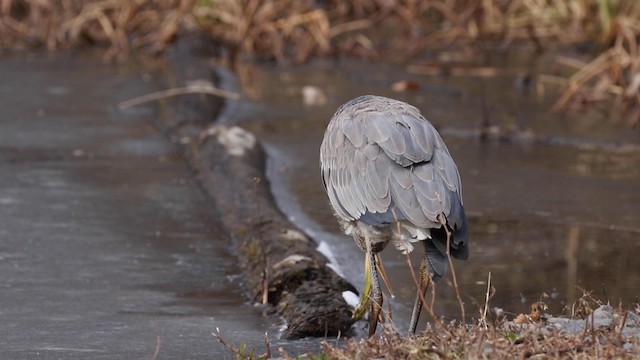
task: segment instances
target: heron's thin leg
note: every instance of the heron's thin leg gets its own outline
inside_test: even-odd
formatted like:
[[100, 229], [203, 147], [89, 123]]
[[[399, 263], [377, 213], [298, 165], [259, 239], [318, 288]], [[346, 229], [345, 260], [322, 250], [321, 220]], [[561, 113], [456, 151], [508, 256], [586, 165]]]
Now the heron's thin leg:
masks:
[[371, 240], [367, 238], [366, 243], [367, 256], [370, 258], [371, 264], [372, 299], [370, 313], [369, 336], [373, 336], [375, 333], [381, 312], [383, 301], [379, 280], [377, 260], [372, 248]]
[[419, 319], [423, 303], [422, 302], [426, 293], [426, 291], [430, 283], [430, 277], [427, 270], [426, 258], [422, 260], [420, 268], [420, 281], [419, 288], [417, 292], [416, 298], [413, 309], [409, 328], [409, 332], [415, 334], [417, 323]]

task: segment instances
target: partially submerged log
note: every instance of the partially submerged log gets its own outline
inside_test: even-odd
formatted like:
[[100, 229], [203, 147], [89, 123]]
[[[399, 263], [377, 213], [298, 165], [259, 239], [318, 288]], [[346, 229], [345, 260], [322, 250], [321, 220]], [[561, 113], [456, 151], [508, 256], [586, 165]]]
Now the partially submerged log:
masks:
[[[270, 303], [286, 320], [288, 325], [283, 337], [291, 339], [309, 336], [333, 336], [347, 332], [353, 323], [352, 310], [341, 294], [347, 290], [355, 292], [355, 288], [328, 267], [326, 258], [316, 250], [316, 244], [286, 219], [276, 206], [265, 173], [265, 153], [254, 135], [236, 126], [215, 125], [215, 120], [223, 104], [220, 98], [207, 95], [194, 94], [167, 99], [161, 127], [172, 138], [184, 145], [187, 158], [203, 188], [213, 199], [231, 239], [243, 269], [243, 284], [252, 300], [258, 303]], [[172, 57], [176, 69], [177, 87], [194, 80], [216, 82], [216, 74], [205, 56], [198, 56], [197, 38], [191, 38], [178, 45]]]

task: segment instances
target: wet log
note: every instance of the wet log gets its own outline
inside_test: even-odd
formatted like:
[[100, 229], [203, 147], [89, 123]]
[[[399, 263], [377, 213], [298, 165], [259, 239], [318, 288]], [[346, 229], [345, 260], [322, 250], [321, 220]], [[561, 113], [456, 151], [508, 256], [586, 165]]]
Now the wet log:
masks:
[[[356, 292], [355, 288], [327, 266], [327, 259], [316, 250], [316, 244], [284, 217], [273, 199], [265, 172], [265, 152], [254, 135], [237, 126], [215, 123], [223, 103], [220, 98], [207, 95], [191, 94], [164, 100], [160, 126], [174, 141], [182, 144], [188, 161], [194, 170], [202, 187], [210, 196], [218, 210], [243, 270], [243, 284], [252, 302], [269, 304], [284, 317], [288, 325], [283, 336], [290, 339], [312, 336], [323, 337], [347, 333], [353, 323], [352, 310], [341, 294], [347, 290]], [[173, 86], [182, 86], [192, 80], [217, 82], [216, 72], [208, 60], [210, 55], [201, 50], [215, 48], [215, 44], [200, 43], [203, 38], [191, 37], [177, 45], [171, 56], [175, 70]]]

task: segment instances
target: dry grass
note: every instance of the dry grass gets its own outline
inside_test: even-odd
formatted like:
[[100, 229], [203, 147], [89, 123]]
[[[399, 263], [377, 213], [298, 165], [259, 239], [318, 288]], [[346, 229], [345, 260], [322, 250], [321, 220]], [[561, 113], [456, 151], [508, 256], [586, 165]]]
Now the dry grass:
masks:
[[87, 45], [100, 45], [107, 49], [105, 55], [107, 59], [125, 59], [131, 51], [144, 48], [152, 53], [162, 51], [168, 43], [172, 41], [183, 24], [184, 15], [192, 8], [192, 0], [165, 0], [161, 1], [145, 0], [128, 1], [120, 0], [66, 0], [61, 1], [43, 0], [0, 0], [0, 47], [9, 47], [28, 46], [35, 47], [43, 45], [52, 50]]
[[389, 332], [378, 338], [348, 341], [344, 347], [336, 348], [325, 344], [324, 349], [327, 359], [370, 359], [374, 358], [385, 359], [467, 359], [512, 359], [535, 358], [568, 358], [591, 359], [614, 358], [631, 358], [636, 354], [618, 344], [617, 332], [609, 330], [590, 332], [584, 336], [558, 332], [543, 333], [535, 327], [515, 326], [511, 329], [485, 330], [476, 327], [471, 328], [453, 324], [444, 329], [430, 329], [415, 337], [403, 338]]
[[[468, 46], [487, 41], [507, 46], [515, 42], [528, 42], [540, 51], [559, 44], [592, 44], [593, 54], [585, 60], [561, 57], [557, 61], [575, 73], [569, 76], [543, 76], [541, 80], [547, 84], [562, 86], [565, 90], [554, 106], [555, 110], [564, 111], [614, 97], [613, 109], [627, 114], [630, 127], [640, 123], [640, 2], [633, 0], [396, 0], [313, 1], [309, 0], [64, 0], [0, 0], [0, 48], [33, 47], [45, 46], [50, 49], [97, 45], [105, 47], [105, 59], [123, 60], [132, 52], [155, 55], [165, 50], [168, 44], [179, 34], [193, 30], [205, 31], [229, 52], [227, 58], [234, 66], [238, 60], [274, 59], [280, 62], [302, 63], [312, 57], [338, 54], [405, 61], [434, 48], [451, 46]], [[469, 69], [461, 72], [461, 76], [487, 76], [487, 72]], [[455, 67], [449, 74], [457, 74]]]
[[[418, 335], [406, 337], [401, 336], [393, 332], [387, 327], [384, 332], [374, 337], [360, 339], [354, 338], [345, 340], [339, 347], [323, 341], [321, 353], [294, 357], [287, 353], [286, 349], [278, 348], [279, 358], [286, 359], [312, 359], [333, 360], [368, 359], [580, 359], [636, 359], [640, 353], [640, 325], [637, 320], [640, 315], [640, 308], [637, 303], [634, 309], [630, 310], [619, 307], [611, 312], [612, 318], [609, 326], [593, 326], [599, 322], [594, 319], [594, 314], [601, 304], [592, 298], [589, 293], [585, 294], [568, 308], [574, 313], [570, 318], [578, 320], [581, 327], [570, 331], [556, 324], [565, 323], [542, 312], [543, 307], [539, 301], [532, 305], [531, 315], [521, 314], [510, 320], [500, 314], [493, 313], [484, 324], [472, 325], [464, 325], [455, 322], [447, 323], [438, 321]], [[238, 359], [267, 359], [272, 356], [269, 341], [265, 334], [264, 353], [257, 355], [258, 351], [248, 347], [243, 342], [236, 346], [225, 342], [221, 333], [217, 330], [213, 335], [226, 349]]]
[[599, 1], [598, 15], [597, 28], [591, 39], [598, 41], [602, 49], [600, 53], [594, 60], [584, 61], [563, 57], [558, 57], [558, 62], [572, 69], [576, 72], [568, 79], [548, 77], [542, 79], [548, 82], [560, 83], [566, 89], [553, 106], [554, 110], [564, 110], [605, 99], [610, 95], [616, 97], [611, 110], [629, 114], [628, 122], [631, 127], [635, 127], [640, 121], [640, 2], [634, 1]]
[[425, 1], [405, 0], [388, 1], [376, 0], [335, 1], [317, 2], [309, 0], [134, 0], [0, 0], [0, 45], [7, 47], [22, 43], [34, 45], [44, 44], [53, 49], [87, 42], [104, 44], [120, 51], [147, 46], [161, 50], [182, 29], [202, 29], [237, 52], [251, 57], [260, 56], [281, 60], [304, 61], [311, 55], [325, 54], [339, 50], [346, 51], [359, 47], [364, 51], [376, 52], [388, 45], [413, 55], [433, 45], [470, 43], [483, 40], [499, 41], [504, 45], [517, 41], [530, 41], [540, 48], [554, 44], [595, 41], [605, 48], [624, 48], [630, 56], [635, 56], [637, 38], [640, 33], [640, 4], [633, 0], [429, 0]]
[[228, 59], [234, 65], [238, 59], [274, 59], [280, 62], [299, 63], [318, 55], [341, 54], [406, 61], [427, 50], [445, 46], [471, 46], [480, 42], [490, 41], [506, 46], [515, 42], [528, 42], [540, 51], [559, 44], [590, 43], [595, 51], [592, 60], [558, 59], [560, 63], [576, 72], [569, 77], [543, 76], [544, 83], [562, 85], [566, 90], [554, 106], [554, 110], [565, 110], [615, 96], [614, 109], [623, 109], [629, 116], [629, 125], [634, 126], [640, 122], [640, 2], [633, 0], [387, 0], [322, 1], [302, 0], [61, 0], [0, 0], [0, 49], [26, 46], [56, 49], [96, 44], [106, 47], [106, 59], [124, 59], [133, 51], [155, 54], [162, 51], [180, 33], [196, 29], [205, 31], [228, 51]]
[[250, 57], [258, 56], [272, 58], [282, 61], [289, 59], [295, 62], [303, 62], [314, 54], [325, 54], [329, 52], [330, 46], [329, 30], [330, 26], [327, 13], [310, 2], [292, 0], [274, 1], [254, 0], [224, 1], [208, 0], [199, 2], [193, 9], [193, 14], [197, 20], [198, 24], [214, 38], [219, 40], [226, 44], [230, 50], [231, 61], [234, 62], [239, 54]]
[[[453, 322], [447, 324], [437, 321], [422, 333], [412, 337], [402, 337], [390, 331], [385, 332], [379, 336], [366, 339], [349, 339], [343, 346], [336, 347], [324, 342], [323, 347], [324, 353], [317, 358], [330, 359], [446, 359], [469, 358], [474, 359], [553, 358], [588, 359], [617, 358], [636, 358], [640, 350], [640, 329], [637, 320], [640, 315], [640, 308], [637, 303], [632, 310], [625, 309], [621, 306], [613, 311], [611, 325], [607, 326], [593, 326], [599, 322], [594, 319], [595, 309], [603, 305], [585, 292], [582, 297], [566, 309], [570, 312], [568, 318], [582, 320], [581, 329], [571, 331], [556, 325], [564, 322], [543, 313], [544, 304], [540, 302], [532, 304], [530, 314], [520, 314], [510, 320], [501, 314], [494, 313], [476, 325], [464, 325]], [[634, 317], [636, 323], [631, 324], [630, 315]], [[622, 332], [626, 329], [636, 329], [630, 332]]]

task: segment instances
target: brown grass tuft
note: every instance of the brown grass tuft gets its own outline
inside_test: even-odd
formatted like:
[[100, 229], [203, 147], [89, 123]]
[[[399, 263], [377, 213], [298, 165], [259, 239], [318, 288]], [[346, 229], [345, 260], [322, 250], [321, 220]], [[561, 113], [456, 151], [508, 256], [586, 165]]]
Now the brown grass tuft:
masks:
[[463, 47], [489, 41], [504, 47], [514, 43], [531, 43], [539, 52], [556, 45], [587, 44], [597, 55], [591, 60], [579, 60], [560, 57], [557, 62], [575, 71], [570, 77], [542, 76], [543, 83], [564, 86], [564, 92], [554, 105], [553, 110], [564, 111], [614, 97], [612, 109], [627, 114], [630, 127], [640, 123], [640, 3], [634, 0], [482, 0], [406, 0], [386, 1], [374, 0], [336, 1], [286, 0], [280, 1], [250, 0], [0, 0], [0, 48], [39, 47], [58, 49], [90, 45], [104, 46], [106, 59], [123, 60], [133, 51], [155, 54], [162, 52], [175, 37], [192, 30], [204, 31], [228, 50], [228, 58], [233, 66], [239, 60], [274, 59], [280, 62], [302, 63], [313, 56], [336, 54], [406, 61], [435, 48], [453, 45]]

